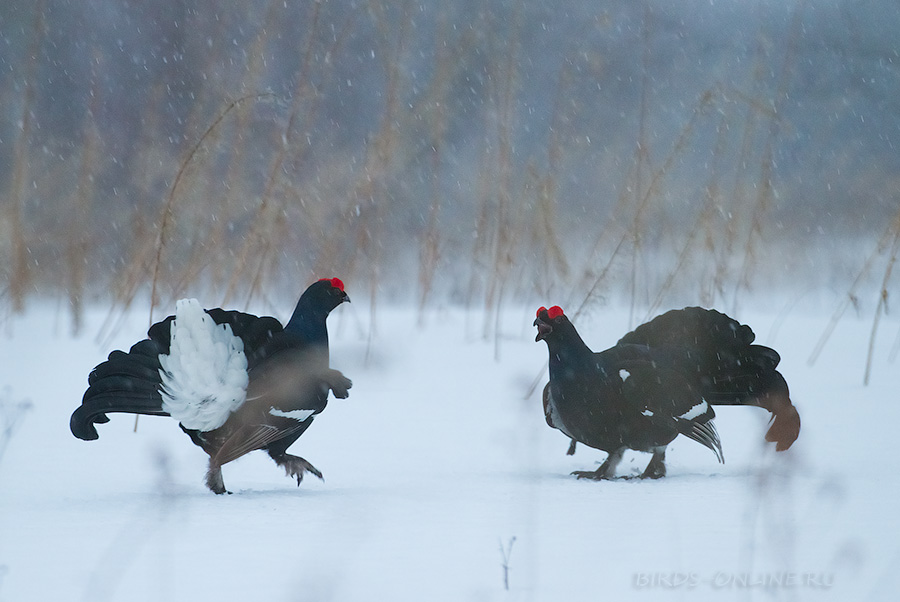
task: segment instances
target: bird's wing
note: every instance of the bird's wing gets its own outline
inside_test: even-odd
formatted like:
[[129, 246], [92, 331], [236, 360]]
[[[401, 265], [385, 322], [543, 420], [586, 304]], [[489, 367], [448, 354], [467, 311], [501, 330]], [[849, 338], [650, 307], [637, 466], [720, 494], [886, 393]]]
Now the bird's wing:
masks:
[[318, 348], [310, 346], [283, 348], [250, 371], [250, 378], [247, 390], [247, 404], [253, 404], [263, 412], [268, 412], [270, 407], [283, 412], [311, 410], [317, 414], [324, 409], [329, 391], [329, 379], [332, 371], [328, 366], [328, 357]]
[[241, 425], [229, 436], [216, 456], [215, 461], [223, 465], [253, 450], [264, 448], [271, 443], [295, 434], [309, 426], [315, 414], [320, 413], [326, 406], [329, 388], [325, 379], [330, 372], [327, 366], [327, 356], [323, 359], [320, 351], [313, 348], [287, 348], [276, 340], [273, 347], [280, 349], [251, 371], [244, 405], [232, 418]]
[[680, 433], [702, 444], [712, 450], [720, 462], [724, 462], [720, 440], [714, 425], [715, 412], [700, 390], [678, 371], [666, 363], [666, 358], [648, 348], [640, 346], [624, 346], [609, 356], [616, 358], [608, 363], [607, 372], [615, 372], [622, 381], [622, 398], [627, 402], [624, 411], [637, 411], [650, 422], [675, 428]]
[[206, 311], [217, 324], [227, 324], [231, 327], [233, 334], [243, 341], [249, 369], [251, 370], [271, 353], [270, 348], [273, 340], [278, 338], [283, 331], [283, 326], [276, 318], [268, 316], [261, 317], [241, 312], [224, 310], [216, 308]]
[[551, 393], [549, 381], [545, 386], [542, 393], [542, 400], [544, 413], [546, 422], [551, 427], [556, 428], [551, 415], [552, 413], [550, 403], [550, 397]]
[[252, 451], [263, 448], [272, 443], [293, 435], [299, 431], [305, 430], [313, 420], [312, 411], [309, 411], [307, 416], [301, 419], [298, 412], [297, 418], [278, 416], [274, 416], [269, 420], [255, 424], [246, 424], [236, 430], [225, 442], [216, 454], [214, 461], [220, 466], [232, 461]]

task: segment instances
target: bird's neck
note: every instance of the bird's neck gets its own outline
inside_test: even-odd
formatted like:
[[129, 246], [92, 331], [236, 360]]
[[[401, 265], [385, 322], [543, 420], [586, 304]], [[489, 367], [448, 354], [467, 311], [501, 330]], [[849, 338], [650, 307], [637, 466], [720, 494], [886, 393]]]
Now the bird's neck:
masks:
[[285, 332], [300, 337], [306, 343], [322, 346], [327, 349], [328, 345], [328, 335], [326, 323], [327, 316], [301, 304], [298, 304], [284, 329]]
[[588, 361], [592, 358], [593, 354], [592, 350], [586, 345], [576, 331], [568, 334], [565, 338], [548, 341], [548, 347], [550, 355], [550, 366], [551, 376], [555, 371], [561, 367]]

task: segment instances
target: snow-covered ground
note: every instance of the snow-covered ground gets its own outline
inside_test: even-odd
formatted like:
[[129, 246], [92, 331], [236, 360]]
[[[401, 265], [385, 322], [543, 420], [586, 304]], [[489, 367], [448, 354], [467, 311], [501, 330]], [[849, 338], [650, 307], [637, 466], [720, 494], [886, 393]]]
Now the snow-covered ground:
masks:
[[[505, 311], [499, 341], [480, 338], [481, 316], [436, 309], [419, 325], [414, 311], [379, 310], [377, 329], [369, 347], [364, 304], [341, 306], [331, 318], [332, 363], [355, 381], [349, 400], [335, 400], [291, 450], [324, 471], [324, 483], [311, 477], [299, 488], [259, 451], [223, 468], [229, 496], [213, 496], [202, 483], [207, 458], [170, 419], [142, 417], [136, 434], [132, 416], [115, 414], [94, 443], [76, 440], [67, 423], [84, 390], [88, 372], [113, 348], [126, 347], [144, 335], [147, 315], [134, 315], [103, 345], [94, 340], [104, 313], [91, 314], [84, 335], [73, 340], [54, 309], [37, 307], [6, 324], [0, 339], [0, 398], [6, 406], [27, 400], [32, 404], [0, 458], [0, 600], [257, 600], [276, 601], [459, 600], [894, 600], [900, 588], [900, 478], [892, 454], [900, 417], [900, 369], [887, 361], [897, 323], [887, 323], [878, 342], [871, 384], [861, 386], [870, 321], [845, 316], [815, 366], [806, 361], [829, 316], [795, 310], [786, 315], [744, 312], [735, 317], [753, 326], [759, 342], [776, 347], [804, 425], [794, 448], [779, 455], [762, 443], [767, 416], [756, 408], [720, 408], [717, 420], [727, 463], [719, 466], [710, 450], [682, 437], [669, 446], [667, 478], [657, 481], [576, 482], [570, 471], [595, 467], [605, 454], [580, 446], [575, 456], [566, 456], [567, 438], [544, 423], [537, 392], [524, 396], [547, 359], [546, 345], [534, 343], [533, 308]], [[627, 331], [627, 312], [599, 310], [578, 325], [587, 342], [599, 351]], [[632, 453], [623, 463], [619, 473], [639, 473], [650, 456]], [[507, 552], [508, 586], [505, 590], [502, 546]]]

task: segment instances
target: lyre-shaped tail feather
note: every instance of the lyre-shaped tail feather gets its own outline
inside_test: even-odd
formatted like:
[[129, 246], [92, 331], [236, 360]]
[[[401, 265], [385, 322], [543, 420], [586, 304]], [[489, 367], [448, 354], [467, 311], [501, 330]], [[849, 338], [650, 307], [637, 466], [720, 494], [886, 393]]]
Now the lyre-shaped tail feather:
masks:
[[99, 438], [94, 424], [109, 422], [106, 414], [114, 412], [168, 416], [162, 407], [162, 399], [159, 393], [160, 380], [158, 355], [160, 348], [156, 341], [144, 340], [133, 346], [129, 352], [113, 351], [106, 361], [97, 366], [88, 377], [89, 387], [83, 397], [82, 403], [71, 416], [70, 429], [74, 436], [84, 440], [93, 440]]
[[764, 377], [764, 383], [760, 388], [748, 390], [744, 396], [734, 398], [724, 403], [713, 394], [710, 402], [714, 405], [747, 405], [760, 407], [772, 413], [771, 425], [765, 437], [766, 441], [776, 443], [776, 451], [784, 451], [790, 448], [799, 436], [801, 425], [799, 413], [791, 401], [788, 386], [783, 376], [777, 370], [770, 370]]
[[714, 452], [719, 462], [724, 464], [724, 456], [721, 444], [720, 438], [712, 420], [705, 422], [698, 422], [690, 420], [678, 420], [676, 426], [677, 430], [682, 434], [695, 441], [705, 446]]
[[789, 449], [799, 436], [801, 421], [796, 407], [792, 404], [785, 388], [783, 394], [769, 394], [762, 397], [760, 405], [772, 412], [771, 425], [765, 437], [767, 442], [776, 443], [776, 451], [783, 451]]

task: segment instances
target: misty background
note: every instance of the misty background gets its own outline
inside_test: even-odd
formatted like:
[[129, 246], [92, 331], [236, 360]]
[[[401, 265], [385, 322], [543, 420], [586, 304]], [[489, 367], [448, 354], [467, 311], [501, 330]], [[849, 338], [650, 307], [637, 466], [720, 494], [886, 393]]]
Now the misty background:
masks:
[[163, 316], [186, 293], [238, 308], [254, 302], [290, 304], [314, 278], [341, 276], [354, 299], [448, 302], [492, 309], [511, 299], [551, 303], [617, 300], [649, 313], [689, 302], [733, 311], [747, 295], [816, 296], [830, 305], [846, 298], [870, 307], [887, 301], [900, 230], [900, 5], [894, 0], [749, 1], [737, 0], [542, 2], [518, 1], [258, 0], [217, 6], [205, 1], [7, 0], [0, 5], [0, 302], [3, 315], [21, 311], [32, 298], [64, 300], [77, 330], [85, 303], [128, 305], [148, 297]]

